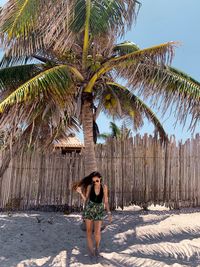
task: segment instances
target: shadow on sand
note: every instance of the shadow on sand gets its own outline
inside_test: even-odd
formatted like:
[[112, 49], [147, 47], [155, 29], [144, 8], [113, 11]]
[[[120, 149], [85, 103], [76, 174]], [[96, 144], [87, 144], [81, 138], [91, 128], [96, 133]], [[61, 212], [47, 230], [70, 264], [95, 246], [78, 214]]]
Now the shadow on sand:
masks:
[[[10, 217], [5, 213], [0, 214], [0, 267], [34, 267], [38, 266], [43, 267], [66, 267], [91, 266], [91, 262], [87, 255], [86, 242], [86, 233], [81, 230], [81, 218], [80, 214], [63, 215], [62, 213], [57, 213], [32, 212], [28, 213], [18, 213], [14, 214]], [[167, 220], [170, 216], [192, 212], [186, 209], [178, 211], [145, 211], [140, 210], [136, 211], [116, 211], [113, 215], [113, 223], [107, 226], [102, 234], [101, 251], [102, 257], [98, 266], [130, 266], [165, 266], [177, 263], [183, 266], [198, 266], [200, 263], [200, 245], [188, 247], [189, 252], [181, 249], [176, 249], [176, 245], [185, 240], [189, 241], [195, 239], [200, 238], [200, 227], [181, 229], [169, 229], [165, 232], [159, 231], [157, 226]], [[146, 261], [153, 262], [153, 265], [147, 265]], [[36, 217], [42, 219], [39, 223]], [[193, 209], [194, 212], [198, 212], [198, 209]], [[169, 243], [165, 247], [163, 243]]]

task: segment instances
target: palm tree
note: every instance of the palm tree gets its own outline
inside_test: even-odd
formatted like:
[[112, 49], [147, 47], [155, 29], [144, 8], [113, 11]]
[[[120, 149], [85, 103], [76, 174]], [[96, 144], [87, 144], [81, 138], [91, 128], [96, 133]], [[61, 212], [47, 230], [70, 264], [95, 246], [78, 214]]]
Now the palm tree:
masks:
[[[176, 118], [182, 122], [191, 114], [192, 116], [190, 128], [194, 128], [199, 116], [199, 106], [200, 84], [183, 73], [169, 66], [173, 57], [176, 43], [171, 42], [143, 49], [128, 41], [117, 44], [118, 37], [123, 37], [126, 31], [130, 29], [136, 17], [140, 4], [137, 0], [21, 0], [8, 0], [7, 4], [1, 9], [0, 20], [0, 39], [1, 45], [4, 49], [4, 56], [1, 63], [0, 76], [0, 129], [9, 129], [10, 135], [7, 142], [14, 145], [22, 140], [30, 147], [34, 146], [41, 147], [41, 143], [46, 149], [56, 137], [65, 133], [68, 128], [73, 129], [82, 125], [84, 134], [85, 152], [85, 168], [88, 173], [97, 169], [94, 148], [94, 131], [98, 114], [103, 112], [110, 116], [131, 121], [136, 129], [142, 125], [144, 116], [154, 124], [162, 139], [166, 137], [163, 127], [154, 113], [134, 92], [138, 90], [145, 98], [150, 97], [155, 99], [164, 112], [171, 104], [175, 103], [177, 110]], [[123, 80], [125, 85], [121, 85], [119, 80]]]
[[123, 139], [127, 139], [131, 137], [131, 130], [126, 127], [125, 123], [120, 127], [117, 126], [116, 123], [112, 122], [110, 122], [110, 126], [109, 128], [111, 129], [111, 133], [103, 133], [98, 135], [98, 138], [102, 139], [106, 141], [110, 139], [110, 138]]

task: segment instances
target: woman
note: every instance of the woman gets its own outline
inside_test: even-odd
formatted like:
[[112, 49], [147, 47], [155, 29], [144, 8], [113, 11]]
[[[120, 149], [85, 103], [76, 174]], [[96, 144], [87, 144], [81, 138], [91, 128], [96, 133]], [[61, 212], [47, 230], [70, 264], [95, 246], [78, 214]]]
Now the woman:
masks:
[[[99, 256], [99, 248], [101, 237], [101, 228], [102, 222], [104, 215], [104, 208], [106, 209], [109, 217], [109, 221], [111, 224], [112, 216], [109, 208], [108, 199], [108, 190], [107, 186], [102, 184], [102, 178], [99, 172], [92, 172], [90, 175], [84, 178], [80, 181], [76, 187], [76, 191], [80, 194], [85, 204], [85, 208], [83, 212], [83, 217], [85, 221], [86, 225], [87, 241], [90, 256]], [[94, 226], [95, 249], [94, 249], [92, 236], [93, 228]]]

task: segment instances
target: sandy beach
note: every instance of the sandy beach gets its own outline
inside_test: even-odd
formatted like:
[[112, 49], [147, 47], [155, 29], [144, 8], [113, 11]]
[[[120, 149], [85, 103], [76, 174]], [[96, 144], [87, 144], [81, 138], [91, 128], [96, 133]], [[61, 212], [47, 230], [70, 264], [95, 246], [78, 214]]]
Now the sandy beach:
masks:
[[118, 210], [113, 213], [113, 223], [107, 226], [102, 234], [101, 251], [101, 257], [98, 263], [92, 264], [87, 255], [85, 232], [81, 230], [81, 214], [75, 214], [65, 215], [61, 213], [27, 212], [23, 212], [10, 214], [4, 213], [0, 213], [0, 267], [34, 267], [38, 266], [46, 267], [48, 266], [55, 267], [102, 266], [145, 266], [157, 267], [166, 266], [200, 266], [200, 209], [193, 209], [169, 210], [163, 207], [150, 207], [150, 210], [146, 212], [135, 206], [136, 207], [127, 207], [124, 211]]

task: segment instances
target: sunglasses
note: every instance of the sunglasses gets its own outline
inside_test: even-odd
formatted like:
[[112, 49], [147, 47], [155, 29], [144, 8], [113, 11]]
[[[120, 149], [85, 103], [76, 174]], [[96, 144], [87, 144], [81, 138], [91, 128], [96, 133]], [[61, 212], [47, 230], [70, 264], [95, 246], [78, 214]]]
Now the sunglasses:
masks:
[[101, 181], [99, 180], [94, 180], [93, 183], [99, 183]]

